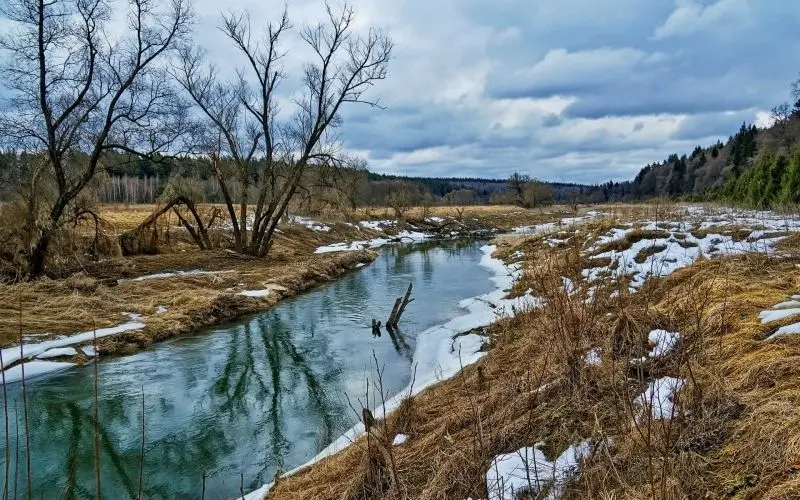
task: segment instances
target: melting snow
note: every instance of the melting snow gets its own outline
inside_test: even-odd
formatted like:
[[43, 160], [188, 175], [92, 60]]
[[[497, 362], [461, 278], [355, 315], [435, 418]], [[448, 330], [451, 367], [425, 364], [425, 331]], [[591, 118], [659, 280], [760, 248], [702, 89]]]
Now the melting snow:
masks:
[[336, 243], [318, 247], [315, 251], [316, 254], [335, 252], [348, 251], [356, 251], [363, 250], [368, 248], [373, 249], [381, 247], [395, 240], [414, 242], [424, 241], [429, 235], [419, 232], [413, 232], [404, 230], [392, 237], [380, 238], [375, 238], [371, 240], [356, 241], [349, 243]]
[[328, 226], [323, 224], [319, 224], [312, 219], [300, 216], [292, 215], [288, 217], [291, 224], [292, 223], [304, 226], [313, 231], [320, 232], [328, 232], [332, 229]]
[[587, 352], [584, 358], [585, 364], [589, 366], [599, 366], [601, 363], [601, 348], [594, 348]]
[[407, 436], [404, 434], [397, 434], [393, 440], [393, 446], [396, 446], [404, 444], [407, 440]]
[[648, 341], [654, 346], [652, 350], [649, 354], [650, 357], [661, 357], [667, 354], [675, 348], [680, 338], [680, 334], [659, 329], [651, 331], [648, 335]]
[[795, 315], [800, 314], [800, 308], [794, 308], [792, 309], [767, 310], [759, 312], [759, 318], [761, 319], [761, 323], [763, 324], [776, 321]]
[[602, 215], [602, 213], [597, 211], [591, 211], [582, 217], [566, 217], [557, 222], [539, 224], [528, 226], [521, 226], [512, 229], [513, 233], [520, 234], [542, 234], [551, 232], [557, 228], [573, 226], [596, 218]]
[[391, 227], [396, 225], [398, 221], [392, 220], [380, 220], [376, 221], [360, 221], [359, 224], [362, 227], [369, 229], [376, 230], [380, 230], [385, 227]]
[[773, 334], [765, 340], [772, 340], [779, 337], [787, 335], [796, 334], [800, 334], [800, 323], [793, 323], [795, 324], [788, 325], [780, 328]]
[[77, 351], [71, 347], [66, 347], [62, 348], [53, 348], [35, 357], [38, 359], [47, 359], [59, 357], [64, 356], [72, 356], [77, 355]]
[[537, 497], [546, 487], [551, 486], [546, 498], [559, 498], [563, 493], [564, 484], [569, 477], [577, 473], [581, 459], [589, 455], [590, 451], [589, 443], [585, 441], [577, 445], [570, 446], [553, 462], [549, 462], [538, 447], [525, 447], [513, 453], [496, 456], [486, 474], [486, 481], [490, 500], [516, 500], [521, 493], [528, 493]]
[[656, 420], [670, 419], [674, 416], [676, 411], [674, 407], [674, 395], [684, 387], [685, 383], [683, 379], [671, 377], [663, 377], [650, 382], [644, 394], [637, 398], [636, 402], [642, 405], [650, 407], [652, 418]]
[[262, 289], [258, 290], [248, 290], [240, 292], [236, 295], [251, 297], [256, 298], [263, 297], [267, 297], [271, 293], [271, 289]]
[[[95, 335], [95, 332], [90, 331], [37, 343], [27, 343], [23, 344], [23, 352], [25, 358], [34, 358], [51, 349], [72, 346], [92, 341]], [[116, 326], [98, 329], [96, 331], [96, 337], [101, 338], [118, 334], [124, 332], [144, 328], [145, 324], [139, 321], [139, 315], [128, 313], [130, 321]], [[2, 349], [3, 360], [6, 366], [10, 365], [20, 360], [20, 346]]]
[[[61, 371], [75, 366], [75, 363], [32, 360], [24, 363], [25, 380], [51, 373]], [[10, 368], [4, 371], [5, 383], [10, 383], [22, 380], [22, 364]]]
[[129, 281], [142, 281], [154, 279], [164, 279], [176, 277], [185, 277], [231, 273], [235, 271], [230, 270], [220, 271], [208, 271], [197, 269], [196, 270], [168, 272], [151, 274], [142, 276], [128, 280], [119, 280], [120, 282]]
[[93, 345], [89, 345], [87, 346], [83, 346], [81, 349], [86, 357], [94, 357], [98, 354], [97, 353]]
[[796, 300], [790, 300], [788, 301], [782, 302], [772, 307], [772, 309], [783, 309], [796, 308], [800, 307], [800, 301]]

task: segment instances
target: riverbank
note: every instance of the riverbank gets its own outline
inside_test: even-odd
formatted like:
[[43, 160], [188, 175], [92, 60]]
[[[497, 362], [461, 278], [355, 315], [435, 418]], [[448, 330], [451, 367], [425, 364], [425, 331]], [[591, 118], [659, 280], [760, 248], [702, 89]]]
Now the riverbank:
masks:
[[800, 489], [797, 472], [799, 432], [796, 413], [800, 359], [800, 253], [797, 246], [798, 218], [768, 213], [674, 207], [667, 212], [606, 217], [575, 227], [529, 228], [527, 235], [500, 238], [495, 256], [520, 267], [520, 277], [509, 290], [511, 296], [532, 295], [543, 305], [496, 321], [485, 332], [489, 352], [454, 376], [402, 401], [389, 417], [372, 422], [371, 430], [338, 453], [283, 478], [251, 498], [283, 499], [374, 498], [478, 498], [511, 499], [524, 490], [552, 498], [730, 496], [736, 498], [789, 498]]
[[[468, 236], [483, 237], [511, 227], [512, 221], [532, 222], [552, 219], [554, 215], [540, 211], [522, 211], [513, 207], [477, 207], [466, 209], [440, 208], [416, 213], [411, 209], [406, 220], [384, 219], [347, 220], [294, 217], [280, 227], [273, 250], [267, 259], [245, 259], [224, 250], [198, 251], [176, 223], [161, 228], [162, 253], [155, 255], [127, 257], [113, 256], [83, 263], [71, 271], [61, 268], [42, 280], [0, 285], [0, 343], [6, 353], [5, 366], [10, 367], [20, 356], [11, 354], [21, 334], [32, 353], [25, 358], [47, 359], [47, 363], [84, 362], [93, 355], [92, 338], [97, 330], [99, 351], [108, 354], [125, 354], [162, 340], [243, 315], [265, 310], [279, 300], [302, 292], [318, 284], [330, 281], [374, 259], [376, 248], [392, 242], [407, 242], [427, 238], [453, 239]], [[106, 206], [101, 210], [110, 240], [132, 227], [153, 210], [152, 206]], [[356, 219], [368, 215], [356, 213]]]

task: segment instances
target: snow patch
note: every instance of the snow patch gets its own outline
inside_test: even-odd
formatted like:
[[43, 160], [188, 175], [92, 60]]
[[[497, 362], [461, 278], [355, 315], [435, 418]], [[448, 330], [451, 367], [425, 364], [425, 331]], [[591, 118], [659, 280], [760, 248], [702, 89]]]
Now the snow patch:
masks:
[[664, 356], [670, 352], [676, 347], [680, 337], [680, 333], [671, 332], [660, 329], [651, 331], [648, 335], [648, 339], [651, 345], [653, 345], [652, 351], [649, 354], [650, 357], [660, 357]]
[[404, 230], [392, 237], [380, 238], [376, 238], [369, 240], [354, 241], [348, 244], [344, 242], [327, 245], [318, 247], [315, 251], [316, 254], [347, 251], [358, 251], [366, 249], [374, 249], [379, 248], [389, 243], [396, 241], [420, 242], [430, 238], [428, 234]]
[[397, 224], [397, 220], [380, 220], [376, 221], [360, 221], [359, 224], [360, 226], [365, 228], [379, 231], [386, 227], [392, 227]]
[[800, 334], [800, 323], [793, 323], [795, 324], [788, 325], [780, 328], [773, 334], [766, 338], [766, 340], [772, 340], [782, 336], [796, 334]]
[[486, 481], [490, 500], [515, 500], [523, 493], [527, 493], [536, 498], [544, 489], [550, 487], [546, 498], [551, 499], [559, 498], [563, 493], [564, 484], [568, 478], [578, 472], [580, 461], [590, 453], [590, 447], [587, 440], [577, 445], [570, 446], [552, 462], [548, 460], [537, 446], [523, 448], [515, 452], [495, 457], [486, 475]]
[[[99, 338], [116, 335], [123, 332], [144, 328], [145, 324], [139, 320], [139, 314], [127, 313], [130, 321], [116, 326], [98, 329], [95, 332], [89, 331], [37, 343], [25, 343], [22, 347], [23, 357], [27, 359], [36, 357], [51, 349], [72, 346], [92, 341], [96, 332], [96, 337]], [[2, 349], [3, 360], [6, 366], [10, 365], [20, 360], [20, 346]]]
[[271, 292], [271, 289], [261, 289], [259, 290], [248, 290], [240, 292], [237, 295], [256, 298], [261, 298], [268, 297]]
[[392, 445], [396, 446], [404, 444], [407, 440], [407, 436], [404, 434], [397, 434], [393, 440]]
[[795, 308], [791, 309], [767, 310], [759, 312], [759, 317], [762, 324], [764, 324], [780, 320], [796, 315], [800, 314], [800, 308]]
[[208, 271], [197, 269], [194, 270], [167, 272], [151, 274], [142, 276], [128, 280], [119, 280], [120, 282], [129, 281], [133, 281], [135, 282], [156, 279], [165, 279], [177, 277], [187, 277], [207, 275], [226, 274], [236, 272], [232, 270], [218, 271]]
[[671, 419], [676, 413], [674, 405], [675, 394], [682, 389], [685, 384], [683, 379], [672, 377], [663, 377], [650, 382], [644, 394], [635, 399], [637, 403], [644, 406], [650, 407], [651, 415], [654, 420], [658, 420]]
[[77, 351], [71, 347], [66, 347], [62, 348], [53, 348], [35, 357], [38, 359], [48, 359], [65, 356], [72, 356], [77, 355]]
[[584, 361], [587, 366], [599, 366], [601, 363], [601, 356], [602, 352], [600, 348], [594, 348], [587, 352], [584, 357]]
[[[25, 381], [29, 380], [33, 378], [67, 369], [76, 366], [75, 363], [32, 360], [24, 363]], [[22, 380], [22, 363], [4, 371], [4, 376], [6, 384], [12, 383]]]
[[290, 223], [304, 226], [309, 229], [316, 232], [329, 232], [332, 228], [326, 225], [318, 223], [310, 218], [299, 216], [294, 215], [290, 215], [288, 218]]

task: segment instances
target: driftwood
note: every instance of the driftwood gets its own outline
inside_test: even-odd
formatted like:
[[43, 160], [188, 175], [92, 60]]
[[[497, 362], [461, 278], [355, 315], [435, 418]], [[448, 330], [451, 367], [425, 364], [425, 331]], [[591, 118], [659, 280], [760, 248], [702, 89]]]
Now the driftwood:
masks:
[[394, 306], [386, 324], [387, 328], [396, 328], [408, 304], [414, 300], [410, 298], [411, 296], [413, 284], [410, 283], [404, 296], [396, 299]]

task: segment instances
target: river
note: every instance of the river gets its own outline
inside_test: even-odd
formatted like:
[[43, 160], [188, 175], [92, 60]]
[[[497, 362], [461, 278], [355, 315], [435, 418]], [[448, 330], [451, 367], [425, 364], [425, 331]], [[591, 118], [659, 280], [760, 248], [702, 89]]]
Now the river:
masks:
[[[104, 358], [97, 365], [98, 374], [101, 489], [104, 498], [137, 498], [141, 487], [144, 498], [199, 498], [204, 487], [205, 498], [231, 498], [271, 481], [277, 470], [287, 470], [305, 462], [357, 421], [356, 412], [364, 401], [366, 381], [375, 377], [376, 363], [383, 372], [384, 390], [391, 396], [409, 384], [416, 334], [459, 315], [458, 301], [493, 290], [489, 272], [478, 265], [482, 254], [475, 242], [386, 247], [374, 263], [303, 295], [283, 301], [267, 312], [181, 337], [129, 356]], [[33, 498], [96, 498], [93, 414], [94, 364], [54, 375], [28, 381], [28, 404]], [[20, 384], [8, 385], [9, 405], [10, 496], [25, 497], [26, 480], [25, 438]], [[372, 336], [371, 318], [386, 319], [396, 297], [400, 296], [412, 281], [416, 300], [410, 304], [395, 335]], [[370, 408], [378, 403], [371, 388]]]

